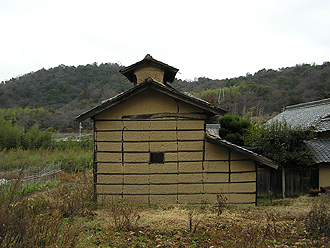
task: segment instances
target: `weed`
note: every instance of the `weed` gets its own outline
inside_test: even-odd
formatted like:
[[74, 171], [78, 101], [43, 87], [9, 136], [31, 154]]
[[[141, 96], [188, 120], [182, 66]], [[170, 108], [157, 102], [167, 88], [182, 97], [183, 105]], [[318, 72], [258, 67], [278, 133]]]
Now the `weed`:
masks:
[[307, 230], [313, 237], [317, 237], [318, 238], [324, 235], [328, 237], [330, 236], [330, 192], [320, 194], [317, 204], [313, 204], [311, 211], [308, 213], [305, 219], [305, 225]]
[[222, 194], [217, 194], [217, 200], [218, 216], [220, 216], [223, 212], [227, 205], [227, 202], [228, 200], [226, 196]]
[[[190, 209], [188, 213], [189, 227], [189, 232], [194, 234], [196, 231], [202, 220], [202, 219], [197, 217], [196, 211], [194, 209]], [[194, 218], [195, 216], [195, 220]]]
[[113, 199], [109, 205], [108, 204], [109, 209], [108, 213], [111, 220], [110, 226], [110, 229], [114, 229], [116, 231], [124, 230], [128, 231], [132, 231], [136, 229], [138, 225], [138, 221], [140, 220], [140, 216], [138, 211], [132, 204], [125, 202], [116, 201]]
[[[31, 195], [28, 197], [23, 194], [17, 194], [20, 182], [17, 179], [11, 186], [9, 191], [0, 191], [0, 247], [72, 247], [76, 245], [82, 227], [73, 223], [74, 214], [86, 213], [87, 200], [86, 193], [81, 184], [77, 183], [77, 186], [73, 186], [74, 193], [78, 195], [73, 199], [81, 199], [75, 201], [78, 205], [77, 211], [72, 212], [71, 219], [65, 220], [63, 211], [66, 207], [61, 194], [60, 195], [52, 194], [41, 194]], [[83, 205], [79, 202], [84, 198]], [[80, 190], [77, 190], [79, 186]]]
[[16, 192], [15, 195], [27, 195], [29, 193], [45, 188], [52, 187], [57, 184], [59, 183], [56, 179], [49, 181], [44, 184], [36, 184], [28, 185], [24, 188], [21, 190]]
[[92, 179], [87, 177], [84, 173], [83, 175], [78, 174], [81, 176], [77, 176], [72, 183], [64, 183], [60, 184], [56, 190], [52, 192], [58, 200], [55, 204], [57, 205], [56, 208], [59, 209], [64, 218], [68, 218], [68, 217], [77, 215], [84, 216], [88, 216], [93, 215], [93, 211], [97, 205], [93, 201], [93, 188]]

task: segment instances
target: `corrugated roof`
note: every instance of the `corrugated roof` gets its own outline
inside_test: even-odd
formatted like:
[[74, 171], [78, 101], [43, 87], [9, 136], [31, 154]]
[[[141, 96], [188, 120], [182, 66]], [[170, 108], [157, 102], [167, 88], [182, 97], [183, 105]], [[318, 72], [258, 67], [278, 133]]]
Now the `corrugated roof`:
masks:
[[330, 163], [330, 139], [312, 139], [314, 140], [305, 141], [308, 147], [310, 148], [314, 155], [314, 161], [317, 163]]
[[[290, 126], [295, 128], [298, 127], [305, 129], [313, 128], [317, 131], [322, 131], [321, 130], [325, 131], [330, 130], [330, 124], [325, 122], [323, 124], [321, 121], [330, 115], [330, 99], [325, 99], [323, 100], [310, 102], [291, 106], [287, 106], [286, 110], [276, 116], [267, 122], [268, 125], [276, 121], [286, 121]], [[322, 125], [319, 127], [318, 129], [318, 125]]]

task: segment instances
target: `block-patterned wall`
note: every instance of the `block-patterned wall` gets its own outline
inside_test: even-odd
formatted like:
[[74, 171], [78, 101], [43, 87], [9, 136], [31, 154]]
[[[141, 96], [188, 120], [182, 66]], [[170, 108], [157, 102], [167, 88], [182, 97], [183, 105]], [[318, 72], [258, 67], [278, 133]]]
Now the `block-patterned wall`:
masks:
[[[204, 202], [215, 203], [217, 194], [225, 194], [230, 204], [255, 204], [256, 198], [256, 174], [254, 162], [242, 157], [219, 146], [205, 141], [205, 120], [197, 118], [203, 113], [199, 108], [177, 101], [172, 98], [156, 92], [143, 92], [137, 97], [132, 97], [95, 117], [95, 130], [94, 134], [95, 146], [95, 153], [94, 176], [95, 189], [99, 199], [106, 199], [114, 195], [132, 201], [154, 204], [171, 203], [188, 203], [199, 204]], [[150, 152], [164, 152], [164, 163], [150, 163]], [[177, 117], [157, 118], [146, 118], [145, 115], [173, 112]], [[186, 118], [185, 113], [196, 114], [196, 118]]]

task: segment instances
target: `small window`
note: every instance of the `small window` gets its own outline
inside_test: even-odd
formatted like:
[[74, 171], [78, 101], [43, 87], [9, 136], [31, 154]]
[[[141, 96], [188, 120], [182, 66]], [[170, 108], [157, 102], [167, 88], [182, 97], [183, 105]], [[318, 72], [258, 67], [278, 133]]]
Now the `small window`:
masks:
[[150, 152], [150, 162], [148, 163], [164, 163], [164, 152]]

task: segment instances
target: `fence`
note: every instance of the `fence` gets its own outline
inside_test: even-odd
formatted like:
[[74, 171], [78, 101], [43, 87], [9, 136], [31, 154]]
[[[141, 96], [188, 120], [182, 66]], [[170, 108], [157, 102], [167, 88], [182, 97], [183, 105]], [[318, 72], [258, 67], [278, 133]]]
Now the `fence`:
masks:
[[[313, 188], [316, 189], [318, 188], [318, 171], [316, 170], [303, 171], [295, 170], [285, 170], [285, 197], [294, 197], [302, 195], [307, 194], [309, 190]], [[270, 168], [257, 168], [257, 183], [258, 181], [257, 190], [257, 197], [269, 197], [270, 194], [276, 197], [282, 197], [282, 173], [281, 169], [277, 170]]]
[[19, 186], [18, 190], [22, 190], [30, 186], [47, 184], [46, 183], [49, 181], [56, 179], [59, 173], [61, 172], [60, 168], [60, 164], [51, 164], [43, 168], [37, 167], [12, 171], [0, 172], [0, 189], [2, 190], [10, 187], [11, 184], [19, 179]]

